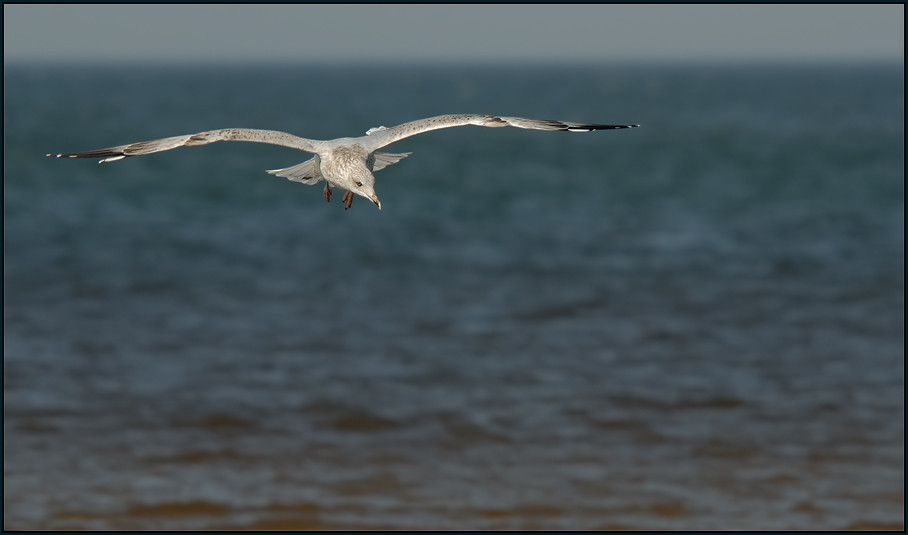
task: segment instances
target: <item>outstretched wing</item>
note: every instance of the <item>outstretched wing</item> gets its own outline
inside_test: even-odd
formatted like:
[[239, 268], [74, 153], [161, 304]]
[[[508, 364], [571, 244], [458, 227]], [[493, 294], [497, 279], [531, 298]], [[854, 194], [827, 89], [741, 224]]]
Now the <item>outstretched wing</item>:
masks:
[[220, 141], [240, 141], [264, 143], [278, 145], [297, 149], [309, 152], [316, 152], [316, 141], [305, 139], [283, 132], [266, 130], [246, 129], [221, 129], [194, 134], [178, 136], [83, 152], [58, 154], [46, 154], [49, 156], [71, 158], [103, 158], [99, 163], [115, 161], [130, 156], [144, 155], [173, 149], [178, 147], [203, 145]]
[[460, 115], [444, 115], [410, 122], [390, 128], [378, 127], [370, 129], [367, 133], [366, 142], [368, 150], [372, 151], [408, 137], [437, 129], [471, 125], [490, 127], [499, 127], [512, 126], [520, 128], [553, 131], [561, 131], [584, 132], [599, 130], [631, 128], [640, 125], [611, 125], [578, 123], [563, 121], [534, 119], [514, 117], [505, 117], [475, 114], [464, 114]]

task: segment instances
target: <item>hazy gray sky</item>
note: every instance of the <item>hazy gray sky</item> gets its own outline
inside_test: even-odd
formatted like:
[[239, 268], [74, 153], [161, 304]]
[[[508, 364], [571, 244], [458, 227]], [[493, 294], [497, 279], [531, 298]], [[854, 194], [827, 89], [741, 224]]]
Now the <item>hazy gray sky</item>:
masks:
[[819, 60], [902, 60], [904, 56], [904, 5], [605, 5], [192, 5], [4, 5], [4, 60], [9, 61], [123, 62], [328, 61], [361, 62], [366, 61], [427, 62], [466, 61], [528, 61]]

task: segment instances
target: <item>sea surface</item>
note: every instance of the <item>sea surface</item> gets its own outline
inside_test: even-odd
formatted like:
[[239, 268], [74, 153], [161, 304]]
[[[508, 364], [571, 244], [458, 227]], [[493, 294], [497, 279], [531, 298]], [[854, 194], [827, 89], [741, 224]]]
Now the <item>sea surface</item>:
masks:
[[[8, 529], [748, 529], [905, 529], [905, 123], [903, 65], [797, 65], [635, 65], [547, 67], [454, 66], [80, 67], [8, 65], [4, 70], [3, 242], [3, 526]], [[315, 139], [362, 135], [371, 128], [447, 113], [481, 113], [643, 126], [639, 129], [577, 133], [467, 127], [430, 132], [387, 147], [413, 155], [376, 174], [382, 211], [360, 197], [345, 212], [338, 191], [327, 205], [320, 185], [306, 186], [264, 173], [309, 159], [305, 152], [251, 143], [222, 143], [105, 163], [44, 157], [226, 127], [273, 129]]]

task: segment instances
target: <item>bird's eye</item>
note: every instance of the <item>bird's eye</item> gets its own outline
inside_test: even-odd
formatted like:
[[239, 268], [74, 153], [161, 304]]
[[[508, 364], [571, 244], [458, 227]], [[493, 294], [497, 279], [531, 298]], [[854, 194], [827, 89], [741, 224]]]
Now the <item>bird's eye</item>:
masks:
[[355, 185], [358, 187], [362, 187], [363, 184], [361, 182], [357, 181], [355, 181]]

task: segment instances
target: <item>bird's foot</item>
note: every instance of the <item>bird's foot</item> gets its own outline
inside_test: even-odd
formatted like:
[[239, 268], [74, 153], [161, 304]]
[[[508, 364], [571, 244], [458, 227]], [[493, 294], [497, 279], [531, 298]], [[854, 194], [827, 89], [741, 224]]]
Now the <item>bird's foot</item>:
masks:
[[333, 192], [329, 186], [330, 185], [326, 182], [324, 190], [324, 197], [326, 201], [326, 202], [330, 202], [330, 198]]
[[350, 208], [352, 204], [354, 195], [351, 191], [346, 191], [342, 198], [342, 199], [345, 203], [345, 210]]

